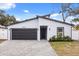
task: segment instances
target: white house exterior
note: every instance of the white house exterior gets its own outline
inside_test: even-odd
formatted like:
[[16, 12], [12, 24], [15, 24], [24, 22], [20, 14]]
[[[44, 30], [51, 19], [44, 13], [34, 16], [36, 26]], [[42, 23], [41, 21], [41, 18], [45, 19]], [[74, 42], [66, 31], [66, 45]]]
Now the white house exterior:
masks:
[[8, 34], [7, 36], [8, 32], [7, 34], [7, 28], [5, 28], [5, 27], [0, 25], [0, 37], [1, 41], [3, 39], [8, 39]]
[[[36, 37], [36, 39], [39, 41], [43, 39], [49, 40], [52, 36], [57, 35], [57, 28], [64, 28], [63, 32], [64, 31], [64, 36], [69, 36], [69, 37], [72, 37], [72, 35], [71, 35], [72, 33], [71, 33], [71, 28], [72, 27], [71, 24], [68, 23], [64, 23], [65, 22], [57, 21], [57, 20], [49, 19], [50, 18], [42, 17], [42, 16], [38, 16], [39, 17], [33, 18], [33, 19], [26, 20], [19, 23], [18, 23], [8, 26], [8, 40], [13, 40], [13, 39], [16, 40], [20, 38], [21, 39], [22, 38], [23, 39], [23, 37], [20, 37], [24, 35], [24, 38], [26, 36], [26, 40], [29, 40], [29, 39], [27, 39], [27, 38], [31, 38], [33, 34], [34, 35], [33, 38], [35, 38]], [[22, 32], [25, 31], [24, 34]], [[25, 32], [27, 32], [25, 33]], [[37, 33], [35, 34], [35, 33]], [[31, 30], [32, 29], [32, 30]], [[33, 32], [34, 31], [34, 32]], [[36, 31], [36, 32], [35, 31]], [[32, 33], [31, 32], [32, 32]], [[29, 34], [30, 33], [30, 34]], [[31, 36], [30, 35], [31, 35]], [[35, 35], [36, 35], [36, 36]], [[15, 37], [16, 36], [16, 37]], [[34, 36], [35, 36], [35, 37]]]

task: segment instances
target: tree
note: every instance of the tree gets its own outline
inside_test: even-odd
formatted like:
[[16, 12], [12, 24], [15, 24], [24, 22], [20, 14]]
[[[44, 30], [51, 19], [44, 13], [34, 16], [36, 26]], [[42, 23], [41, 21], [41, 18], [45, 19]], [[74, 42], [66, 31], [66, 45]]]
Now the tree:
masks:
[[79, 7], [72, 9], [71, 14], [72, 12], [72, 16], [74, 16], [79, 15]]
[[72, 28], [75, 28], [73, 29], [79, 30], [79, 25], [78, 24]]
[[16, 22], [16, 20], [14, 16], [6, 15], [5, 19], [6, 17], [4, 25], [9, 25]]
[[[76, 24], [73, 28], [77, 30], [79, 30], [79, 24]], [[79, 18], [75, 18], [71, 21], [75, 22], [79, 22]]]
[[79, 15], [79, 8], [78, 3], [76, 8], [70, 7], [74, 4], [72, 3], [64, 3], [62, 4], [61, 5], [61, 9], [60, 13], [62, 13], [62, 17], [64, 22], [65, 22], [67, 17], [72, 16], [74, 16]]
[[[73, 4], [67, 3], [61, 5], [61, 9], [60, 13], [62, 13], [62, 17], [64, 22], [65, 22], [67, 17], [71, 16], [75, 16], [76, 18], [75, 18], [71, 21], [75, 22], [79, 22], [79, 16], [77, 18], [76, 16], [79, 15], [79, 13], [79, 9], [78, 4], [76, 8], [73, 8], [69, 7]], [[79, 30], [79, 24], [77, 24], [73, 27], [77, 30]]]
[[67, 17], [70, 16], [70, 12], [71, 10], [70, 5], [72, 4], [68, 3], [63, 3], [65, 4], [61, 4], [61, 11], [60, 12], [62, 15], [63, 22], [65, 22]]
[[[76, 8], [71, 11], [73, 11], [72, 14], [74, 16], [79, 15], [79, 8]], [[74, 22], [79, 22], [79, 17], [77, 17], [72, 20]], [[73, 27], [77, 30], [79, 30], [79, 24], [77, 24]]]
[[1, 10], [0, 11], [0, 25], [2, 25], [6, 26], [16, 22], [16, 18], [14, 16], [10, 16], [10, 15], [5, 13], [5, 11]]
[[5, 21], [5, 14], [4, 16], [5, 11], [1, 10], [0, 11], [0, 23], [2, 26]]
[[75, 18], [71, 21], [75, 22], [79, 22], [79, 18]]

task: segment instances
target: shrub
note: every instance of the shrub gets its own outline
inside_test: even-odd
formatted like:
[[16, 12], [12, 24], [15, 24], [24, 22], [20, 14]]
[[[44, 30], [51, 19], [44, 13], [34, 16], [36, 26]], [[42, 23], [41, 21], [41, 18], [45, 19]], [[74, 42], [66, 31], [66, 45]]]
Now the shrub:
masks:
[[49, 42], [58, 41], [72, 41], [72, 39], [68, 36], [60, 37], [62, 36], [56, 36], [58, 37], [54, 36], [50, 38], [49, 41]]
[[69, 36], [65, 36], [64, 35], [63, 40], [71, 41], [72, 40]]

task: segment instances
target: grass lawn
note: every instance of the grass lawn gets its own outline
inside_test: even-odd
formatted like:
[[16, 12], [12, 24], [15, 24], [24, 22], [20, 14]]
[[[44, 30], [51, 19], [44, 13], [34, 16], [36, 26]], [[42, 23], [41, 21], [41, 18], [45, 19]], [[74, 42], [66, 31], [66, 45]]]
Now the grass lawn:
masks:
[[70, 42], [50, 42], [50, 43], [53, 49], [54, 48], [56, 52], [59, 56], [79, 56], [79, 41], [74, 41]]

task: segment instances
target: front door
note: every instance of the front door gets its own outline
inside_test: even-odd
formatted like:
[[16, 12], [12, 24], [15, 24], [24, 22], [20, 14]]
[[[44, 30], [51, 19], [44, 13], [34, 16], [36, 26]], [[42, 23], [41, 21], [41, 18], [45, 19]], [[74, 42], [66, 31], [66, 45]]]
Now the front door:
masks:
[[47, 39], [47, 26], [40, 26], [40, 39]]

